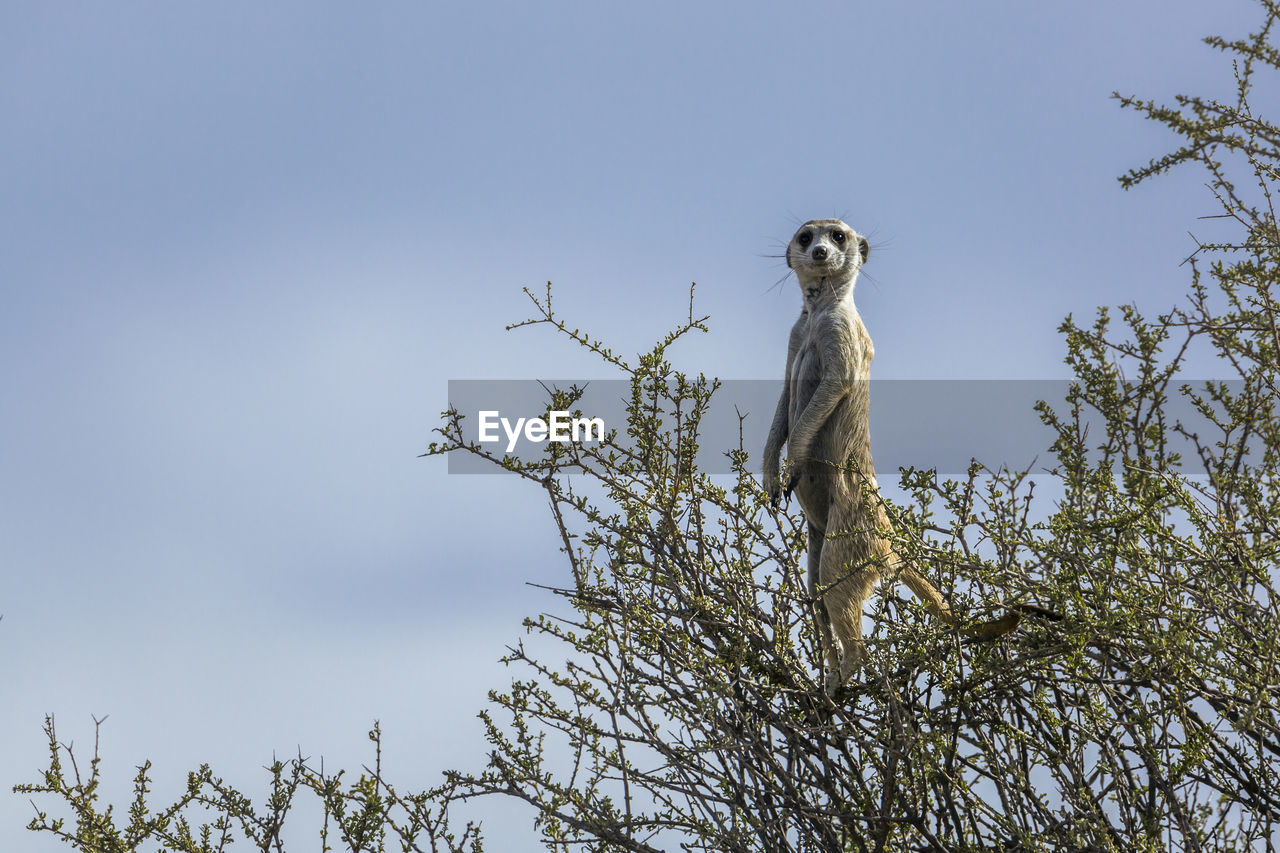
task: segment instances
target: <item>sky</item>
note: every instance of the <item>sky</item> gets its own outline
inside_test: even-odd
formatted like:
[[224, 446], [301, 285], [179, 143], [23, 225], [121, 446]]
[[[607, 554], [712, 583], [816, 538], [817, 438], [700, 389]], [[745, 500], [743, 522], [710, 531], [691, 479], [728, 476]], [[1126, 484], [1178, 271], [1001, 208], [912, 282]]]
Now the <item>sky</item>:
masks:
[[[0, 401], [0, 850], [64, 850], [24, 829], [32, 806], [8, 790], [44, 768], [43, 715], [56, 714], [61, 738], [89, 749], [99, 716], [108, 796], [123, 800], [135, 765], [152, 760], [158, 793], [174, 792], [200, 762], [261, 797], [271, 756], [309, 755], [354, 770], [371, 758], [364, 732], [381, 720], [388, 773], [406, 786], [431, 786], [444, 768], [481, 769], [486, 750], [475, 713], [516, 674], [496, 662], [526, 616], [558, 605], [526, 583], [560, 583], [567, 575], [542, 495], [513, 477], [450, 475], [444, 459], [420, 459], [456, 379], [613, 378], [605, 366], [544, 326], [503, 331], [532, 310], [521, 289], [552, 286], [561, 315], [627, 354], [647, 349], [686, 314], [690, 283], [712, 329], [672, 351], [680, 368], [735, 379], [777, 379], [800, 298], [778, 255], [799, 223], [837, 215], [872, 241], [856, 301], [876, 343], [876, 379], [1041, 379], [1067, 376], [1058, 325], [1068, 313], [1088, 320], [1097, 305], [1134, 302], [1152, 314], [1172, 306], [1188, 287], [1184, 259], [1215, 208], [1197, 173], [1180, 172], [1126, 194], [1115, 178], [1173, 146], [1162, 128], [1118, 107], [1113, 90], [1168, 101], [1179, 92], [1232, 93], [1230, 63], [1199, 40], [1212, 33], [1243, 37], [1262, 16], [1248, 0], [1091, 2], [719, 3], [171, 3], [61, 4], [8, 0], [0, 33], [0, 283]], [[539, 850], [525, 815], [485, 805], [492, 850]]]

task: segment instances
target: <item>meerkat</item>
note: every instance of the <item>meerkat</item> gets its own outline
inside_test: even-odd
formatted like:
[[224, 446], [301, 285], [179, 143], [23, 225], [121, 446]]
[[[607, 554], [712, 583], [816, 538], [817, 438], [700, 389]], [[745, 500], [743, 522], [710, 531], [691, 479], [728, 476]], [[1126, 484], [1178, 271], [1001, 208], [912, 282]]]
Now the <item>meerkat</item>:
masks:
[[[808, 530], [808, 582], [820, 644], [826, 664], [823, 683], [830, 696], [859, 668], [865, 655], [862, 637], [862, 606], [883, 574], [899, 576], [932, 614], [950, 626], [956, 624], [950, 608], [936, 588], [896, 554], [888, 537], [890, 522], [879, 496], [869, 437], [869, 375], [875, 348], [853, 301], [855, 281], [869, 254], [869, 242], [839, 219], [807, 221], [790, 240], [785, 258], [798, 279], [803, 298], [802, 312], [790, 332], [784, 384], [764, 450], [763, 473], [765, 485], [774, 507], [794, 489], [803, 510]], [[1013, 630], [1017, 616], [986, 624], [981, 636]], [[783, 442], [788, 448], [788, 464], [779, 472]]]

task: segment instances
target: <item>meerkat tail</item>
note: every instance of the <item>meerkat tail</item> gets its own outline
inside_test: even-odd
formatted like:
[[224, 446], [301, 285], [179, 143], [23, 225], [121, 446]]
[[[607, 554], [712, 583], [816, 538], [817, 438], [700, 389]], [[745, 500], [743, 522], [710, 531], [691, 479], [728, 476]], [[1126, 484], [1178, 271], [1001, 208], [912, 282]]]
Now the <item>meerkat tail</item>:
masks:
[[1021, 622], [1022, 614], [1016, 611], [1010, 610], [1002, 618], [966, 627], [961, 630], [962, 635], [966, 637], [968, 642], [978, 642], [994, 640], [1015, 630]]
[[1064, 618], [1059, 614], [1038, 605], [1019, 603], [1008, 609], [1003, 617], [973, 625], [961, 626], [937, 589], [910, 566], [903, 566], [899, 576], [917, 598], [921, 600], [931, 614], [948, 626], [958, 628], [967, 641], [978, 642], [994, 640], [1016, 630], [1024, 615], [1060, 622]]
[[1026, 603], [1019, 603], [1014, 606], [1024, 614], [1054, 622], [1058, 622], [1063, 621], [1065, 617], [1061, 614], [1039, 605]]
[[949, 606], [936, 588], [913, 568], [909, 565], [902, 568], [899, 577], [919, 600], [923, 603], [930, 613], [948, 625], [954, 626], [956, 622]]
[[981, 642], [995, 639], [1009, 633], [1018, 627], [1024, 616], [1056, 622], [1063, 621], [1064, 617], [1060, 614], [1039, 605], [1023, 603], [1016, 603], [1008, 607], [1005, 615], [998, 619], [967, 627], [961, 631], [971, 642]]

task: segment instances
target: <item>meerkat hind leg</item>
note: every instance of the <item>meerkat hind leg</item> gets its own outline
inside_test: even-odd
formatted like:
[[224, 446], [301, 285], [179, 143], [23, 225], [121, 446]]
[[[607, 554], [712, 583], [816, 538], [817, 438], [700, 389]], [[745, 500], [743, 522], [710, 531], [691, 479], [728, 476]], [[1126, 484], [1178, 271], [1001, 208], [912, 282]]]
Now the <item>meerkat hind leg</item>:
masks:
[[834, 689], [831, 685], [838, 675], [840, 666], [840, 655], [838, 646], [833, 634], [831, 623], [822, 594], [821, 579], [821, 561], [824, 548], [825, 532], [809, 522], [808, 527], [808, 567], [807, 586], [812, 601], [811, 608], [819, 650], [824, 663], [823, 680], [824, 689], [829, 693]]
[[863, 604], [873, 591], [877, 580], [877, 573], [864, 568], [852, 570], [830, 587], [827, 592], [826, 605], [836, 645], [839, 649], [839, 667], [828, 681], [827, 692], [831, 694], [845, 684], [861, 667], [866, 656], [862, 633]]
[[874, 589], [880, 575], [875, 568], [854, 556], [854, 539], [846, 534], [827, 540], [824, 545], [820, 570], [820, 579], [823, 592], [822, 601], [829, 619], [838, 653], [838, 669], [834, 669], [826, 684], [827, 693], [831, 695], [861, 668], [866, 653], [862, 638], [863, 605]]

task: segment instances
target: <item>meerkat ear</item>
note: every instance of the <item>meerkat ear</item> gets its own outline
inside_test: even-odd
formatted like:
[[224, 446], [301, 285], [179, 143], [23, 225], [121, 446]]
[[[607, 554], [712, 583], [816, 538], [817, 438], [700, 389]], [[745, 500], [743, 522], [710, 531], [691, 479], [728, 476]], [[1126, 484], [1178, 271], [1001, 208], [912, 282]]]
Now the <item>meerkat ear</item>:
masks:
[[869, 243], [865, 237], [859, 237], [858, 244], [862, 262], [865, 263], [869, 256]]

